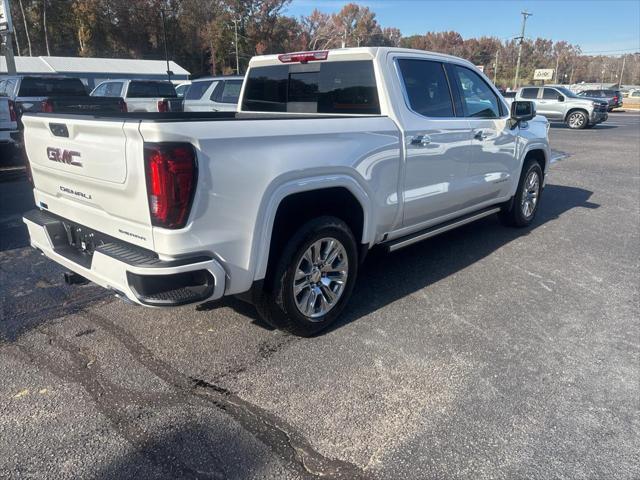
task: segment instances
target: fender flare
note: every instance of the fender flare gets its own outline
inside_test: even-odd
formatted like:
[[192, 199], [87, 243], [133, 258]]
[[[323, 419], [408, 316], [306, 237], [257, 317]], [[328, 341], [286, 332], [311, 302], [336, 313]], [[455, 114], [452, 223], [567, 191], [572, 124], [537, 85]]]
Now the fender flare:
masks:
[[287, 181], [274, 187], [270, 187], [265, 193], [265, 199], [262, 203], [258, 217], [261, 221], [257, 222], [253, 238], [257, 239], [252, 246], [251, 252], [254, 282], [265, 278], [269, 257], [272, 234], [276, 213], [282, 201], [289, 195], [328, 188], [341, 187], [346, 189], [356, 198], [363, 210], [363, 233], [359, 243], [372, 246], [375, 241], [375, 224], [372, 220], [373, 214], [372, 196], [360, 182], [352, 176], [344, 174], [337, 175], [306, 177]]

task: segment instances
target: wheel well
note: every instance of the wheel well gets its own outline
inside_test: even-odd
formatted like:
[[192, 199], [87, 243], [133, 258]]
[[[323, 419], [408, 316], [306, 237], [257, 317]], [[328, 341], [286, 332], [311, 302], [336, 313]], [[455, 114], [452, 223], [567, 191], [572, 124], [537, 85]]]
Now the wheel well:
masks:
[[584, 113], [587, 117], [587, 119], [589, 118], [589, 114], [588, 111], [583, 108], [573, 108], [569, 110], [565, 116], [565, 122], [571, 114], [572, 113], [578, 111], [580, 111]]
[[341, 187], [330, 188], [307, 191], [289, 195], [282, 200], [277, 209], [272, 230], [267, 270], [269, 271], [273, 261], [282, 250], [287, 242], [299, 227], [310, 220], [325, 215], [334, 216], [344, 221], [349, 227], [358, 243], [362, 242], [363, 237], [364, 217], [363, 208], [357, 199], [348, 189]]
[[530, 159], [534, 159], [538, 161], [541, 167], [543, 174], [543, 176], [546, 168], [546, 159], [544, 151], [539, 149], [528, 151], [525, 157], [524, 162], [525, 162]]

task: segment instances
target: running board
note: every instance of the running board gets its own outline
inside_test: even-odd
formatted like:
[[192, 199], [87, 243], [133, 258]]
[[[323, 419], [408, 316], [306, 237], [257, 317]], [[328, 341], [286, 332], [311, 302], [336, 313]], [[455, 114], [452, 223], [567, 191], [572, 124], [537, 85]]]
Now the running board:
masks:
[[389, 252], [392, 252], [448, 231], [496, 213], [500, 211], [500, 207], [493, 206], [482, 210], [473, 212], [462, 217], [459, 217], [444, 223], [439, 224], [406, 236], [391, 241], [385, 244]]

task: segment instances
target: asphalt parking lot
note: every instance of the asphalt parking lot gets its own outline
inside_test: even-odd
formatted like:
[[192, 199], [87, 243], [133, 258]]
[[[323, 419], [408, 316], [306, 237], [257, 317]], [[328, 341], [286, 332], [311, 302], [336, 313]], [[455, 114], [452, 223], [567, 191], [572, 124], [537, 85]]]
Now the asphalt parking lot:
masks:
[[640, 113], [612, 113], [608, 122], [591, 130], [575, 131], [556, 125], [550, 131], [552, 147], [567, 156], [553, 167], [534, 226], [524, 231], [507, 229], [492, 217], [393, 254], [373, 253], [363, 268], [350, 306], [339, 326], [315, 339], [300, 339], [265, 327], [250, 307], [232, 298], [217, 304], [168, 310], [151, 310], [128, 305], [93, 286], [67, 287], [60, 269], [31, 249], [19, 215], [33, 206], [25, 179], [5, 179], [0, 186], [0, 478], [153, 478], [522, 479], [640, 479], [640, 307]]

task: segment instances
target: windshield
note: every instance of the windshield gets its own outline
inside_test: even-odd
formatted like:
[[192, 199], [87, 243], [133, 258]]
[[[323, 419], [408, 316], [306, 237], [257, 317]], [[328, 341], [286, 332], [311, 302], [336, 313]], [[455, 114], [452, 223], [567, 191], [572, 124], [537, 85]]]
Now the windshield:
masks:
[[553, 87], [555, 88], [564, 95], [571, 98], [577, 98], [577, 95], [573, 92], [563, 87]]

